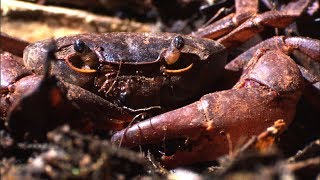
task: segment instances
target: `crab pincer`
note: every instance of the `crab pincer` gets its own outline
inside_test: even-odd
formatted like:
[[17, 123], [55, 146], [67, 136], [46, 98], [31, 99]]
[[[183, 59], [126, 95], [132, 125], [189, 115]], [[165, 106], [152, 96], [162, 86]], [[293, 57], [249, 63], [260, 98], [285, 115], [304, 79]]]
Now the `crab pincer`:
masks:
[[200, 162], [213, 160], [222, 155], [228, 153], [230, 149], [229, 144], [230, 140], [233, 144], [239, 144], [241, 139], [250, 137], [258, 134], [271, 125], [278, 119], [283, 119], [288, 126], [295, 116], [296, 106], [302, 92], [303, 86], [303, 82], [300, 71], [296, 64], [291, 58], [280, 51], [274, 50], [259, 50], [253, 57], [244, 71], [240, 79], [232, 89], [213, 93], [205, 95], [198, 101], [176, 110], [165, 113], [143, 121], [116, 133], [112, 138], [112, 142], [127, 147], [131, 147], [149, 144], [160, 144], [164, 145], [176, 141], [175, 147], [163, 147], [164, 153], [161, 158], [164, 165], [168, 167], [173, 167]]

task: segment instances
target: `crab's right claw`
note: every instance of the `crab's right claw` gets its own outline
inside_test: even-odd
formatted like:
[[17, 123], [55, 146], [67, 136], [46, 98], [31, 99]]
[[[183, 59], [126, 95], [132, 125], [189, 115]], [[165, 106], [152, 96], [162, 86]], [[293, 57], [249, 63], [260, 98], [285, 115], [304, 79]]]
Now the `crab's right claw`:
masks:
[[[294, 61], [284, 54], [278, 51], [268, 51], [254, 57], [250, 62], [247, 68], [239, 81], [232, 89], [209, 94], [204, 96], [198, 101], [182, 108], [159, 115], [136, 124], [121, 131], [116, 133], [112, 138], [113, 143], [128, 147], [149, 144], [159, 144], [165, 145], [169, 143], [175, 147], [164, 147], [164, 151], [168, 148], [171, 152], [162, 156], [162, 163], [168, 167], [173, 167], [197, 162], [213, 160], [220, 156], [229, 152], [231, 143], [238, 145], [242, 138], [249, 138], [260, 133], [268, 127], [272, 125], [275, 120], [283, 119], [287, 125], [293, 120], [297, 103], [301, 94], [303, 84], [300, 72]], [[263, 69], [264, 73], [260, 73]]]

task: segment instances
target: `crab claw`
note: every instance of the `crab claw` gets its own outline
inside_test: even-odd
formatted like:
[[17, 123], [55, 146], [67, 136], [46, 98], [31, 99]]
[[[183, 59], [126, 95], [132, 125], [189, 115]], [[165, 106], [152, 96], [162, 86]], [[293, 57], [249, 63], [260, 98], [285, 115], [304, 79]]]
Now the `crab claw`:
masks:
[[239, 145], [242, 138], [249, 138], [260, 133], [268, 127], [272, 125], [275, 120], [279, 119], [283, 119], [287, 125], [293, 120], [295, 112], [296, 105], [301, 93], [303, 85], [300, 72], [297, 66], [291, 58], [279, 51], [259, 51], [250, 62], [239, 81], [232, 89], [205, 95], [198, 101], [184, 107], [159, 115], [136, 124], [121, 131], [116, 133], [112, 138], [113, 143], [120, 144], [121, 146], [130, 147], [148, 144], [164, 144], [169, 140], [186, 139], [179, 146], [173, 154], [162, 156], [161, 160], [165, 166], [170, 167], [189, 164], [197, 162], [214, 160], [219, 156], [227, 153], [231, 150], [230, 143]]

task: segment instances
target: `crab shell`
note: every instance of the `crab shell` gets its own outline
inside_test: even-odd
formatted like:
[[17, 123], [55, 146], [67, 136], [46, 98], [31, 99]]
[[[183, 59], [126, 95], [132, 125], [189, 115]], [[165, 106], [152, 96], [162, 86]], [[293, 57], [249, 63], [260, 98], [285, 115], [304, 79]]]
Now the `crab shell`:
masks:
[[[207, 39], [203, 39], [185, 35], [181, 35], [184, 40], [184, 46], [180, 49], [181, 53], [178, 63], [172, 66], [165, 64], [160, 54], [169, 47], [174, 38], [178, 34], [168, 33], [107, 33], [105, 34], [84, 34], [64, 37], [56, 39], [57, 49], [55, 53], [57, 60], [53, 61], [52, 66], [51, 73], [70, 83], [83, 87], [102, 96], [112, 102], [134, 108], [142, 108], [152, 106], [169, 106], [189, 102], [205, 93], [204, 90], [208, 90], [219, 76], [226, 62], [226, 52], [224, 46], [214, 41]], [[99, 65], [97, 69], [97, 73], [83, 73], [77, 72], [71, 69], [64, 60], [71, 54], [75, 52], [73, 45], [75, 41], [81, 39], [90, 50], [95, 53], [99, 61]], [[47, 51], [47, 47], [51, 40], [44, 40], [28, 46], [24, 52], [23, 60], [26, 67], [39, 73], [43, 72], [44, 63], [47, 58], [44, 58]], [[180, 69], [189, 64], [193, 62], [193, 67], [186, 72], [169, 74], [163, 73], [162, 67], [170, 69]], [[113, 76], [109, 78], [110, 71]]]

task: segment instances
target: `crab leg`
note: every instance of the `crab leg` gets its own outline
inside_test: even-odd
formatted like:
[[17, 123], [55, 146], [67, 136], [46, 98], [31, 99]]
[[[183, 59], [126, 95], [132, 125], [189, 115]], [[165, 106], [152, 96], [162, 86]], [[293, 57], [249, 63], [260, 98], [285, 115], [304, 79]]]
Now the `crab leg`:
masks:
[[12, 37], [2, 32], [0, 34], [0, 48], [1, 50], [9, 52], [17, 56], [22, 57], [24, 48], [30, 44], [29, 42], [23, 41], [23, 40]]
[[[293, 1], [289, 3], [280, 11], [276, 10], [272, 10], [258, 15], [258, 1], [246, 1], [236, 0], [236, 13], [233, 13], [218, 21], [204, 28], [200, 28], [197, 32], [192, 33], [193, 36], [214, 39], [218, 38], [224, 36], [217, 40], [221, 43], [226, 47], [230, 47], [245, 42], [256, 34], [264, 30], [264, 27], [269, 26], [279, 28], [285, 28], [290, 24], [305, 11], [310, 4], [311, 4], [312, 0], [303, 0]], [[228, 34], [225, 36], [222, 35]]]
[[269, 11], [255, 16], [247, 20], [242, 24], [238, 27], [222, 38], [218, 39], [218, 42], [222, 43], [225, 47], [229, 47], [245, 42], [256, 34], [264, 30], [264, 27], [269, 26], [279, 28], [285, 28], [304, 12], [311, 2], [310, 0], [300, 0], [291, 2], [285, 7], [280, 11]]
[[277, 36], [266, 40], [251, 48], [240, 55], [233, 60], [225, 66], [226, 69], [234, 71], [239, 71], [244, 68], [244, 67], [249, 61], [257, 50], [262, 48], [265, 49], [278, 49], [288, 53], [288, 52], [292, 52], [294, 50], [298, 50], [309, 57], [318, 62], [320, 62], [320, 41], [316, 39], [307, 38], [303, 37], [291, 37]]
[[204, 96], [198, 101], [182, 108], [153, 117], [114, 134], [112, 138], [112, 142], [123, 146], [130, 147], [147, 144], [165, 144], [167, 140], [186, 139], [185, 143], [181, 145], [173, 155], [168, 156], [164, 155], [162, 158], [163, 163], [169, 167], [175, 167], [179, 165], [190, 164], [196, 162], [213, 160], [219, 156], [228, 153], [229, 147], [227, 137], [228, 135], [233, 144], [239, 144], [242, 138], [249, 137], [258, 134], [271, 125], [276, 119], [284, 119], [287, 125], [293, 120], [295, 112], [296, 104], [301, 94], [303, 84], [300, 72], [295, 62], [282, 52], [278, 51], [258, 51], [258, 53], [253, 57], [238, 83], [232, 89], [209, 94]]
[[236, 9], [236, 13], [232, 13], [225, 17], [203, 28], [201, 28], [197, 31], [192, 33], [193, 36], [213, 39], [218, 38], [228, 33], [248, 19], [253, 15], [257, 13], [258, 9], [258, 0], [246, 1], [235, 0]]

